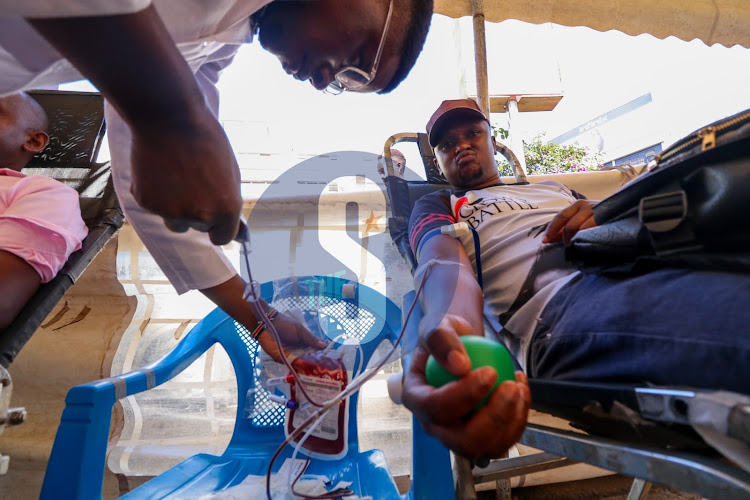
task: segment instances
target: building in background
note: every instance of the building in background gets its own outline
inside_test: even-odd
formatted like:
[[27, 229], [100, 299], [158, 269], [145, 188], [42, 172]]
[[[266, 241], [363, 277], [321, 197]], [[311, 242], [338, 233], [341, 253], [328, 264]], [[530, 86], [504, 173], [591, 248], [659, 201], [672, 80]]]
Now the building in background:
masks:
[[573, 145], [585, 147], [594, 152], [602, 153], [602, 164], [616, 166], [628, 164], [638, 166], [646, 164], [662, 151], [664, 136], [657, 117], [651, 93], [647, 93], [602, 114], [548, 141], [560, 145]]

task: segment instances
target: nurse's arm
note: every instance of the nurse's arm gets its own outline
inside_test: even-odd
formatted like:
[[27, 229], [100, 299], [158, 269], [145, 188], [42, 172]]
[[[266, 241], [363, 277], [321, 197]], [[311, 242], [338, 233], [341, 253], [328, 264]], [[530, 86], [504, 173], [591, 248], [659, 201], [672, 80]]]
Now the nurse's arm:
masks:
[[132, 129], [133, 194], [142, 207], [163, 217], [171, 230], [184, 231], [191, 227], [208, 233], [215, 244], [228, 243], [237, 233], [241, 203], [238, 166], [226, 136], [210, 109], [190, 68], [179, 51], [154, 7], [150, 6], [134, 13], [102, 16], [29, 19], [30, 24], [99, 89], [118, 111]]

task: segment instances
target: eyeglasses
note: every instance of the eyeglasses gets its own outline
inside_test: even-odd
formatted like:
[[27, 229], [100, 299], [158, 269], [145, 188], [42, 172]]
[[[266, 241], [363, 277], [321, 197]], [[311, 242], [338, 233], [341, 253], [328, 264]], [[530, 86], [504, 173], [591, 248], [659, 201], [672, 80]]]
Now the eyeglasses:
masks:
[[375, 77], [381, 57], [393, 10], [393, 0], [390, 0], [388, 13], [380, 42], [371, 71], [368, 73], [359, 68], [352, 66], [348, 66], [343, 68], [337, 72], [333, 81], [323, 91], [332, 95], [339, 95], [345, 91], [353, 91], [364, 87], [370, 83]]

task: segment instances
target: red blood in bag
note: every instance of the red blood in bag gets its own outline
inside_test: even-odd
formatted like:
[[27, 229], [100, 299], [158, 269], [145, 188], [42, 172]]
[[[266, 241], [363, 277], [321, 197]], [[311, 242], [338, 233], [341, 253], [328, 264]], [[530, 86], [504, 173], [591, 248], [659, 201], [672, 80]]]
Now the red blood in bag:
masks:
[[[293, 361], [292, 365], [310, 398], [317, 403], [322, 404], [334, 398], [346, 388], [348, 381], [347, 371], [341, 359], [330, 357], [321, 351], [300, 356]], [[348, 431], [348, 397], [337, 405], [328, 410], [318, 426], [301, 446], [313, 454], [325, 458], [339, 458], [346, 454]], [[310, 405], [303, 409], [290, 410], [286, 423], [287, 436], [320, 408]], [[295, 383], [290, 383], [291, 398], [301, 405], [308, 400]], [[294, 441], [298, 443], [304, 433]]]

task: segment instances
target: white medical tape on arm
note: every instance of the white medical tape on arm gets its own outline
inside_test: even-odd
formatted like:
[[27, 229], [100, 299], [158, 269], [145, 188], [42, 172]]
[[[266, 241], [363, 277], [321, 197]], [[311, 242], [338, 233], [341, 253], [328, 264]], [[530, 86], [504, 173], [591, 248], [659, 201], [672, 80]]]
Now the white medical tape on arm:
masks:
[[425, 263], [419, 265], [415, 272], [413, 276], [415, 289], [419, 287], [422, 279], [419, 277], [423, 274], [430, 268], [437, 265], [453, 266], [464, 267], [474, 273], [473, 269], [467, 264], [462, 262], [444, 259], [432, 259]]

